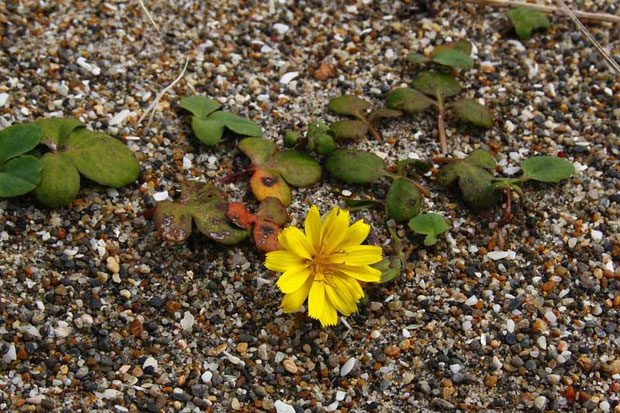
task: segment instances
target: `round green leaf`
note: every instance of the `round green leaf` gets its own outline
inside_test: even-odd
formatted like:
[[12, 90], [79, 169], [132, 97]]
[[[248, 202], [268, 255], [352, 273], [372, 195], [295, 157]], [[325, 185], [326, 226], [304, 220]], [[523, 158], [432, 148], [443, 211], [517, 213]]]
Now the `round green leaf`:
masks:
[[286, 147], [291, 148], [295, 146], [298, 141], [302, 138], [300, 133], [299, 132], [291, 131], [287, 131], [284, 136], [283, 142]]
[[399, 178], [394, 180], [389, 189], [385, 200], [386, 210], [389, 217], [393, 219], [398, 223], [407, 221], [419, 214], [420, 211], [422, 198], [420, 193], [413, 183], [405, 179]]
[[444, 98], [456, 95], [462, 90], [456, 79], [447, 73], [425, 71], [418, 74], [412, 83], [413, 87], [426, 94], [437, 97], [440, 95]]
[[221, 104], [215, 100], [208, 98], [200, 96], [191, 96], [183, 98], [180, 102], [179, 106], [193, 114], [196, 118], [202, 119], [206, 118], [208, 115], [217, 110], [221, 107]]
[[0, 167], [0, 197], [12, 197], [24, 194], [29, 192], [36, 188], [40, 181], [41, 163], [36, 157], [25, 155], [10, 160]]
[[331, 127], [337, 139], [346, 139], [359, 140], [366, 136], [368, 131], [368, 127], [366, 123], [358, 120], [342, 120], [334, 123]]
[[447, 66], [453, 67], [457, 67], [465, 69], [471, 69], [474, 63], [472, 58], [466, 53], [460, 50], [443, 49], [439, 51], [433, 55], [432, 60], [437, 63]]
[[488, 152], [483, 150], [476, 150], [470, 153], [466, 161], [474, 165], [490, 170], [495, 170], [497, 164], [494, 157]]
[[259, 219], [266, 220], [281, 226], [287, 223], [289, 219], [285, 206], [281, 203], [279, 199], [272, 197], [267, 197], [260, 204], [257, 211], [256, 216]]
[[518, 7], [518, 8], [511, 10], [506, 13], [514, 26], [516, 33], [522, 39], [529, 39], [534, 31], [541, 30], [545, 30], [550, 27], [550, 23], [546, 15], [538, 11], [523, 7]]
[[369, 122], [373, 123], [380, 119], [384, 119], [395, 118], [403, 116], [403, 112], [399, 110], [392, 109], [386, 108], [380, 108], [371, 112], [368, 118]]
[[450, 229], [450, 227], [446, 220], [440, 215], [433, 213], [425, 213], [411, 219], [408, 224], [411, 230], [418, 234], [426, 235], [424, 242], [424, 245], [429, 246], [435, 244], [438, 235]]
[[242, 136], [261, 137], [263, 134], [261, 127], [251, 120], [231, 113], [219, 111], [208, 116], [207, 119], [211, 121], [217, 121], [233, 132]]
[[457, 50], [468, 55], [470, 55], [473, 48], [472, 44], [468, 41], [464, 40], [460, 40], [456, 42], [448, 42], [435, 47], [431, 53], [431, 57], [433, 57], [445, 50]]
[[192, 218], [190, 210], [184, 205], [177, 202], [167, 201], [163, 201], [158, 203], [153, 216], [153, 221], [158, 230], [161, 237], [165, 241], [177, 243], [188, 239], [192, 231]]
[[305, 187], [313, 185], [320, 180], [321, 174], [321, 169], [319, 164], [315, 159], [304, 153], [297, 151], [286, 150], [277, 152], [272, 155], [270, 163], [273, 169], [280, 173], [286, 182], [295, 187]]
[[36, 147], [40, 142], [42, 135], [42, 129], [38, 125], [30, 124], [19, 124], [11, 126], [0, 131], [0, 166], [10, 159], [28, 152]]
[[335, 147], [334, 141], [331, 135], [326, 133], [315, 138], [314, 139], [315, 152], [321, 155], [326, 155], [334, 151]]
[[423, 55], [418, 53], [410, 53], [406, 56], [406, 60], [407, 60], [414, 63], [424, 63], [429, 61], [429, 59]]
[[70, 204], [76, 197], [79, 191], [80, 185], [80, 177], [78, 171], [68, 155], [62, 152], [48, 152], [41, 159], [42, 168], [41, 175], [41, 180], [39, 185], [34, 192], [37, 199], [42, 203], [51, 207], [55, 207]]
[[83, 129], [78, 129], [71, 134], [66, 143], [66, 152], [82, 175], [89, 179], [102, 185], [114, 187], [121, 187], [133, 182], [138, 178], [140, 167], [138, 162], [129, 148], [120, 141], [108, 135]]
[[453, 105], [459, 117], [463, 120], [484, 128], [491, 128], [493, 123], [493, 119], [489, 110], [484, 106], [472, 99], [461, 99]]
[[537, 180], [543, 182], [559, 182], [560, 180], [569, 178], [574, 171], [574, 165], [568, 160], [554, 156], [535, 156], [524, 161], [522, 165], [522, 169], [527, 179]]
[[380, 262], [372, 265], [371, 267], [375, 268], [381, 271], [380, 283], [385, 283], [390, 281], [397, 277], [401, 274], [403, 265], [403, 256], [402, 252], [397, 255], [387, 256]]
[[372, 153], [359, 150], [337, 150], [328, 157], [325, 164], [327, 171], [335, 178], [341, 181], [351, 184], [364, 184], [372, 182], [384, 175], [384, 161], [379, 157]]
[[208, 146], [215, 146], [220, 142], [225, 126], [222, 122], [215, 120], [207, 119], [203, 119], [193, 116], [192, 119], [192, 128], [197, 138], [203, 143]]
[[486, 209], [497, 201], [497, 197], [495, 191], [496, 188], [494, 184], [492, 175], [484, 169], [462, 161], [459, 165], [459, 187], [463, 195], [463, 199], [470, 205], [475, 208]]
[[338, 114], [347, 115], [358, 117], [363, 116], [366, 110], [371, 106], [370, 102], [353, 95], [344, 95], [339, 97], [334, 98], [329, 101], [328, 108], [332, 111]]
[[250, 159], [253, 165], [259, 166], [267, 163], [273, 153], [275, 152], [276, 148], [275, 144], [270, 140], [259, 138], [245, 138], [237, 145]]
[[416, 89], [405, 87], [395, 89], [388, 93], [386, 99], [386, 103], [389, 108], [401, 110], [408, 113], [411, 113], [425, 110], [432, 105], [434, 101]]
[[42, 119], [34, 123], [42, 128], [42, 137], [41, 142], [53, 150], [59, 149], [73, 131], [76, 129], [85, 126], [82, 122], [73, 118], [51, 118], [47, 119]]

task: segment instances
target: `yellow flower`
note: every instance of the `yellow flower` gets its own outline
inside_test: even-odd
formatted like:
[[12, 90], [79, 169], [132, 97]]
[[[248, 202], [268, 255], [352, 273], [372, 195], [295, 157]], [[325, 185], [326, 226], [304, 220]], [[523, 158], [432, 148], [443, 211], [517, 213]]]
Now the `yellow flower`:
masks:
[[358, 281], [375, 282], [380, 280], [381, 272], [369, 266], [382, 260], [382, 248], [377, 246], [360, 245], [368, 236], [370, 229], [369, 225], [360, 220], [349, 226], [350, 216], [348, 211], [335, 208], [326, 216], [322, 218], [317, 207], [313, 205], [305, 220], [305, 233], [295, 227], [288, 227], [283, 230], [278, 238], [283, 250], [269, 252], [266, 256], [265, 266], [271, 270], [283, 273], [276, 284], [285, 295], [281, 307], [287, 313], [297, 311], [308, 297], [308, 312], [309, 316], [320, 321], [322, 326], [335, 325], [338, 320], [337, 311], [347, 316], [357, 311], [357, 303], [365, 295]]

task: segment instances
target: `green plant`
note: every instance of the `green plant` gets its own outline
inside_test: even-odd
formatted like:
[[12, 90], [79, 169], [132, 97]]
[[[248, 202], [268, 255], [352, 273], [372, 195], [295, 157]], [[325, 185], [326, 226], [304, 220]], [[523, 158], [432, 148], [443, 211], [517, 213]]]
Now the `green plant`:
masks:
[[458, 180], [458, 185], [463, 195], [464, 200], [471, 206], [477, 209], [485, 209], [490, 207], [500, 199], [499, 193], [503, 191], [505, 195], [505, 208], [498, 224], [498, 239], [501, 248], [503, 244], [502, 228], [510, 222], [512, 199], [515, 192], [522, 197], [526, 197], [521, 186], [528, 181], [536, 181], [550, 183], [556, 183], [571, 176], [574, 170], [573, 164], [565, 159], [554, 156], [536, 156], [525, 160], [521, 166], [523, 173], [519, 178], [496, 178], [492, 173], [496, 167], [496, 161], [490, 153], [482, 150], [473, 151], [466, 159], [437, 159], [446, 163], [439, 172], [438, 181], [442, 186], [448, 186]]
[[41, 139], [42, 131], [38, 125], [24, 124], [11, 126], [0, 131], [0, 197], [12, 197], [24, 194], [33, 190], [40, 182], [41, 178], [40, 173], [42, 168], [41, 163], [36, 157], [26, 154], [37, 146]]
[[382, 136], [374, 125], [379, 119], [400, 117], [403, 113], [400, 110], [381, 108], [368, 113], [371, 103], [356, 96], [350, 95], [344, 95], [339, 97], [333, 98], [329, 101], [328, 108], [333, 112], [337, 114], [354, 117], [357, 120], [343, 120], [335, 122], [331, 127], [336, 138], [339, 139], [348, 139], [359, 140], [366, 136], [369, 131], [376, 140], [382, 140]]
[[[22, 194], [33, 190], [37, 199], [47, 206], [59, 206], [71, 203], [79, 192], [81, 175], [99, 184], [114, 187], [122, 187], [136, 180], [139, 174], [139, 165], [132, 152], [121, 142], [106, 134], [90, 131], [79, 120], [64, 118], [42, 119], [30, 125], [18, 125], [2, 130], [0, 141], [0, 165], [2, 165], [2, 179], [11, 178], [4, 196], [12, 196]], [[22, 155], [35, 148], [40, 144], [48, 149], [39, 159], [32, 155]], [[15, 158], [6, 163], [6, 156]]]
[[153, 218], [154, 223], [157, 228], [162, 239], [169, 242], [176, 243], [182, 242], [189, 238], [192, 232], [193, 222], [199, 231], [215, 242], [227, 245], [239, 243], [249, 236], [250, 231], [246, 229], [239, 229], [235, 227], [227, 216], [228, 204], [225, 193], [211, 184], [185, 181], [181, 186], [181, 194], [177, 201], [161, 201], [156, 206]]
[[278, 237], [281, 231], [281, 227], [287, 223], [289, 219], [285, 206], [276, 198], [271, 197], [267, 197], [259, 206], [256, 214], [251, 214], [243, 203], [230, 203], [228, 207], [227, 216], [238, 226], [245, 229], [252, 229], [253, 237], [255, 244], [260, 251], [267, 252], [273, 251], [281, 249]]
[[193, 114], [191, 123], [194, 133], [199, 140], [206, 145], [211, 146], [217, 145], [221, 139], [225, 129], [229, 130], [238, 135], [242, 136], [261, 137], [263, 133], [262, 129], [254, 122], [246, 118], [226, 112], [217, 110], [222, 106], [219, 102], [209, 98], [198, 96], [190, 96], [182, 99], [179, 104], [181, 108]]
[[332, 177], [349, 184], [370, 184], [385, 176], [393, 181], [388, 190], [385, 201], [373, 200], [345, 200], [349, 209], [354, 210], [380, 205], [384, 206], [387, 216], [398, 222], [405, 222], [418, 214], [421, 207], [422, 194], [429, 195], [426, 189], [408, 177], [408, 173], [412, 169], [421, 173], [429, 169], [428, 165], [421, 161], [413, 160], [400, 161], [397, 167], [397, 173], [389, 172], [386, 168], [385, 162], [375, 154], [359, 150], [342, 149], [334, 151], [326, 160], [325, 167]]
[[546, 30], [550, 27], [550, 23], [546, 15], [538, 11], [525, 7], [520, 7], [507, 11], [506, 14], [514, 27], [515, 31], [520, 38], [526, 40], [530, 38], [533, 32]]
[[[443, 153], [448, 152], [445, 124], [446, 114], [451, 109], [461, 120], [483, 128], [491, 128], [493, 123], [492, 114], [487, 108], [473, 99], [463, 98], [451, 104], [446, 104], [446, 99], [455, 97], [461, 93], [462, 89], [459, 83], [451, 74], [441, 71], [420, 71], [412, 82], [412, 88], [404, 87], [392, 90], [386, 97], [386, 107], [408, 113], [412, 113], [424, 111], [432, 107], [436, 109], [438, 114], [437, 121], [441, 148]], [[473, 61], [469, 56], [471, 49], [471, 44], [465, 40], [438, 46], [434, 49], [429, 58], [416, 53], [408, 55], [407, 59], [415, 63], [432, 62], [451, 68], [458, 67], [468, 69], [473, 66]]]
[[308, 130], [305, 136], [302, 136], [299, 132], [291, 131], [286, 131], [284, 138], [284, 145], [289, 148], [305, 146], [305, 150], [309, 152], [313, 151], [321, 155], [325, 155], [331, 152], [335, 149], [335, 141], [334, 143], [335, 132], [323, 122], [314, 122], [309, 125]]
[[250, 186], [257, 200], [261, 202], [270, 197], [277, 198], [285, 207], [291, 204], [291, 191], [289, 185], [296, 187], [308, 187], [319, 181], [321, 176], [321, 168], [316, 160], [304, 153], [292, 150], [278, 151], [274, 143], [268, 140], [259, 138], [246, 138], [239, 143], [239, 148], [251, 159], [251, 165], [245, 170], [228, 177], [225, 181], [230, 181], [242, 175], [251, 174]]
[[442, 216], [434, 213], [426, 213], [417, 216], [411, 219], [408, 224], [410, 229], [417, 234], [425, 235], [424, 244], [426, 246], [430, 246], [436, 243], [438, 235], [449, 230], [450, 226]]

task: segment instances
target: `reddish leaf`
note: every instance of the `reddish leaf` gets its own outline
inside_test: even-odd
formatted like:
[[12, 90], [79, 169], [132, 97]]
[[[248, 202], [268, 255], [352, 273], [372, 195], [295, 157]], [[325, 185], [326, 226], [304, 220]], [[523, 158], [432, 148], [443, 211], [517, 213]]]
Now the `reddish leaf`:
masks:
[[247, 209], [244, 204], [240, 203], [230, 203], [228, 206], [227, 216], [238, 226], [242, 228], [247, 229], [251, 228], [257, 221], [253, 214], [249, 211]]
[[278, 240], [278, 236], [282, 229], [273, 223], [265, 220], [258, 220], [257, 224], [254, 229], [253, 235], [257, 248], [261, 251], [268, 252], [282, 249]]

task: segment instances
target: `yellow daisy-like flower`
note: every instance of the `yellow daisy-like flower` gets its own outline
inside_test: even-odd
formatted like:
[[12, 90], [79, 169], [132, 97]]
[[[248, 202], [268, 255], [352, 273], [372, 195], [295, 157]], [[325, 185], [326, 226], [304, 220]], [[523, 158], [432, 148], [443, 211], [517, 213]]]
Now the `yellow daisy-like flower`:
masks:
[[283, 250], [273, 251], [266, 254], [265, 266], [271, 270], [283, 273], [276, 284], [285, 295], [281, 307], [287, 313], [297, 311], [308, 297], [308, 312], [309, 316], [320, 321], [322, 326], [335, 325], [338, 320], [337, 311], [347, 316], [357, 311], [357, 303], [365, 295], [358, 281], [379, 283], [381, 275], [380, 271], [369, 266], [382, 260], [382, 248], [377, 246], [360, 245], [368, 236], [370, 229], [369, 225], [360, 220], [349, 226], [350, 216], [348, 211], [335, 208], [322, 219], [317, 206], [312, 206], [305, 220], [305, 233], [295, 227], [287, 227], [280, 234], [278, 238]]

